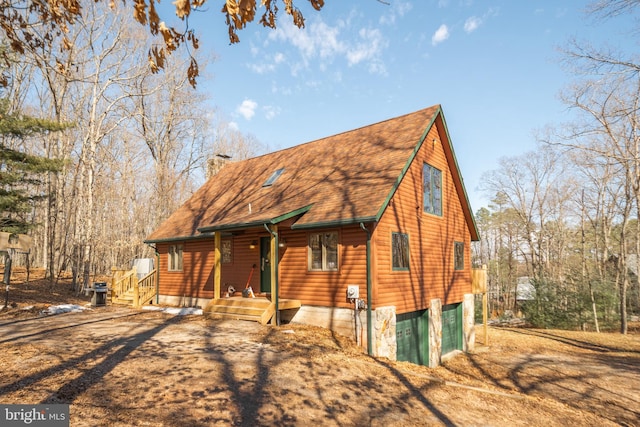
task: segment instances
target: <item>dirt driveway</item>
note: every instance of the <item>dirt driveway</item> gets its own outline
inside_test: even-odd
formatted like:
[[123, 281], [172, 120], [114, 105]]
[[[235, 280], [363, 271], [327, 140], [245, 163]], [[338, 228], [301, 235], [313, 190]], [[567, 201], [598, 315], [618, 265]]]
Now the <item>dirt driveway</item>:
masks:
[[298, 325], [264, 327], [252, 322], [208, 320], [198, 316], [176, 316], [160, 313], [108, 307], [91, 311], [38, 318], [0, 319], [0, 403], [70, 403], [71, 426], [215, 426], [304, 426], [308, 425], [363, 426], [472, 425], [493, 426], [516, 425], [569, 425], [573, 426], [640, 425], [640, 342], [638, 335], [619, 338], [612, 334], [605, 344], [592, 337], [569, 337], [549, 332], [490, 329], [490, 345], [473, 354], [458, 356], [435, 370], [363, 355], [350, 341], [318, 328]]

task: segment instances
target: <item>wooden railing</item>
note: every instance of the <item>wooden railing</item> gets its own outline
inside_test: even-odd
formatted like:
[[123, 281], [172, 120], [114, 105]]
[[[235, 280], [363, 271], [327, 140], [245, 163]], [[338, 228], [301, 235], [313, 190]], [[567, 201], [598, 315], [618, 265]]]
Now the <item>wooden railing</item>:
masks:
[[128, 294], [133, 297], [132, 304], [133, 308], [138, 308], [145, 304], [151, 302], [156, 295], [156, 271], [155, 269], [138, 281], [136, 268], [135, 266], [130, 270], [119, 269], [112, 266], [111, 299], [113, 303], [125, 298]]
[[131, 293], [137, 284], [136, 268], [134, 267], [130, 270], [119, 269], [116, 267], [112, 267], [111, 299], [113, 303], [119, 298], [127, 294]]
[[138, 285], [134, 288], [134, 292], [133, 307], [138, 308], [152, 301], [152, 300], [156, 295], [156, 270], [153, 270], [145, 276], [138, 281]]

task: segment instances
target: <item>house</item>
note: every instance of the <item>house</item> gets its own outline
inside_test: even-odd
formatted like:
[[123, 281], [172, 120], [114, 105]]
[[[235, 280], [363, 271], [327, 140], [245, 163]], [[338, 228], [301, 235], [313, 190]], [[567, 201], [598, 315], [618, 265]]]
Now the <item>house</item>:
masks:
[[372, 355], [436, 366], [442, 355], [455, 350], [469, 350], [473, 345], [473, 296], [471, 292], [470, 242], [478, 240], [478, 234], [440, 105], [436, 105], [413, 113], [251, 159], [227, 163], [147, 238], [146, 243], [154, 244], [159, 255], [158, 303], [208, 307], [205, 311], [217, 312], [215, 306], [242, 303], [242, 298], [227, 298], [230, 289], [239, 292], [249, 286], [273, 306], [267, 317], [272, 323], [299, 322], [323, 326], [355, 339]]

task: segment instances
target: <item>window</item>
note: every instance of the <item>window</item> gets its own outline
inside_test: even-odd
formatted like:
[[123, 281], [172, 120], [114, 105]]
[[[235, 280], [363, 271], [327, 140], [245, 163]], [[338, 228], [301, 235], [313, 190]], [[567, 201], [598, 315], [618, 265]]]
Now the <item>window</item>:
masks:
[[423, 206], [424, 212], [435, 215], [442, 216], [442, 172], [439, 170], [425, 163], [423, 166], [423, 189], [424, 193]]
[[170, 245], [168, 253], [168, 271], [182, 271], [183, 267], [183, 245]]
[[454, 269], [457, 270], [463, 270], [464, 268], [464, 243], [462, 242], [454, 242]]
[[232, 241], [230, 240], [222, 240], [221, 243], [221, 262], [224, 263], [232, 263], [233, 258], [232, 257]]
[[284, 171], [284, 168], [280, 168], [274, 172], [273, 173], [265, 182], [262, 187], [268, 187], [272, 185], [279, 177]]
[[331, 232], [329, 233], [317, 233], [309, 235], [309, 270], [314, 271], [334, 271], [338, 270], [338, 232]]
[[393, 232], [392, 235], [392, 266], [393, 270], [409, 270], [409, 239], [407, 234]]

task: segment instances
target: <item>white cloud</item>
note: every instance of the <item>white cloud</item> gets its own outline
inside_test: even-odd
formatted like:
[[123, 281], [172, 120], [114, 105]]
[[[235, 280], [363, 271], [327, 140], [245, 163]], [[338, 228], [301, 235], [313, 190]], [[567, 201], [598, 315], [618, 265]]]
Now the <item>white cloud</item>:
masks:
[[247, 120], [251, 120], [254, 115], [255, 115], [255, 111], [258, 106], [257, 102], [249, 99], [246, 99], [237, 107], [236, 112], [242, 116]]
[[267, 58], [262, 62], [258, 62], [247, 65], [249, 69], [258, 74], [264, 74], [269, 73], [275, 71], [278, 65], [285, 62], [285, 56], [282, 52], [278, 52], [273, 55], [273, 57]]
[[291, 63], [291, 55], [287, 58], [293, 75], [297, 75], [300, 70], [308, 68], [312, 61], [320, 61], [317, 67], [321, 70], [328, 70], [327, 66], [338, 58], [344, 58], [350, 66], [361, 64], [367, 66], [370, 72], [379, 72], [385, 69], [382, 59], [382, 53], [389, 44], [380, 30], [371, 28], [361, 28], [355, 41], [349, 42], [342, 36], [341, 31], [349, 28], [343, 20], [336, 26], [331, 26], [320, 20], [310, 24], [304, 29], [299, 29], [286, 20], [274, 31], [269, 34], [268, 41], [273, 42], [282, 42], [291, 44], [300, 53], [300, 61]]
[[331, 57], [344, 50], [344, 45], [338, 41], [339, 28], [335, 27], [330, 27], [322, 21], [313, 23], [305, 29], [300, 29], [296, 27], [289, 21], [285, 21], [277, 29], [269, 34], [269, 39], [271, 40], [288, 42], [296, 47], [306, 61], [315, 57], [326, 58]]
[[281, 110], [279, 107], [271, 106], [267, 106], [263, 107], [263, 109], [264, 113], [267, 120], [271, 120], [280, 114]]
[[473, 16], [468, 18], [465, 22], [464, 27], [464, 31], [468, 33], [470, 33], [474, 31], [479, 28], [479, 27], [482, 23], [482, 19], [481, 19], [477, 17]]
[[442, 24], [436, 31], [432, 37], [432, 45], [436, 45], [444, 41], [449, 38], [450, 34], [448, 27], [444, 24]]
[[238, 131], [239, 130], [239, 126], [237, 122], [232, 121], [228, 123], [228, 127], [231, 129]]
[[249, 68], [254, 72], [258, 74], [265, 74], [269, 72], [275, 71], [275, 64], [265, 63], [256, 63], [252, 64], [249, 64]]
[[395, 24], [397, 18], [401, 18], [410, 11], [413, 7], [411, 3], [399, 0], [392, 2], [389, 12], [380, 16], [379, 23], [383, 25], [390, 25]]
[[480, 17], [476, 16], [472, 16], [468, 18], [465, 22], [464, 27], [464, 31], [469, 34], [475, 31], [491, 19], [499, 15], [501, 10], [498, 8], [490, 8]]
[[379, 30], [371, 30], [364, 28], [359, 31], [360, 41], [354, 46], [348, 49], [346, 55], [350, 67], [364, 61], [368, 62], [370, 72], [380, 74], [384, 74], [385, 67], [380, 58], [380, 52], [386, 47], [387, 43]]
[[275, 64], [279, 64], [285, 61], [285, 56], [283, 53], [279, 52], [277, 52], [274, 56], [273, 60]]

